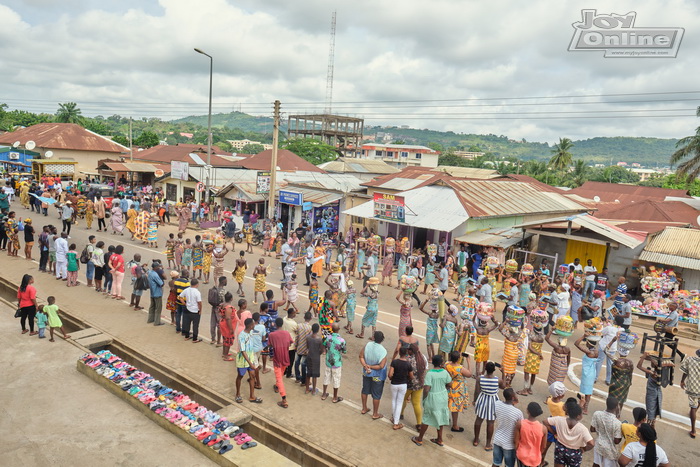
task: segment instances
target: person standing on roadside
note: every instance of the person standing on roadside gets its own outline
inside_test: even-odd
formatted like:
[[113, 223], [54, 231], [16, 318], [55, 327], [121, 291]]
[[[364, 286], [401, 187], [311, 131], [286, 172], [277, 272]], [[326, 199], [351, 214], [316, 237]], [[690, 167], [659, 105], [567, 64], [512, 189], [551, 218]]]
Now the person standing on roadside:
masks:
[[62, 280], [67, 281], [67, 254], [69, 250], [67, 240], [68, 236], [66, 232], [62, 232], [59, 237], [55, 240], [56, 256], [56, 280]]
[[95, 265], [93, 261], [93, 254], [95, 250], [96, 239], [94, 235], [90, 235], [88, 238], [88, 243], [85, 248], [86, 254], [87, 254], [86, 273], [87, 287], [93, 287], [93, 282], [95, 274]]
[[596, 286], [596, 276], [598, 273], [596, 267], [592, 265], [592, 260], [588, 258], [587, 262], [587, 266], [583, 267], [583, 272], [585, 281], [583, 291], [583, 297], [588, 300], [592, 300], [592, 293]]
[[[22, 279], [20, 286], [17, 293], [18, 305], [18, 309], [20, 312], [20, 322], [22, 330], [22, 334], [29, 332], [30, 337], [39, 333], [34, 331], [34, 321], [37, 310], [36, 291], [35, 287], [33, 286], [34, 280], [32, 276], [28, 274], [25, 274]], [[27, 330], [26, 325], [28, 319], [29, 331]]]
[[620, 454], [617, 445], [622, 441], [621, 423], [618, 419], [619, 413], [619, 403], [617, 397], [609, 396], [606, 400], [606, 411], [596, 411], [593, 415], [590, 428], [590, 433], [598, 433], [598, 437], [595, 444], [594, 451], [594, 467], [615, 467]]
[[274, 387], [275, 392], [279, 392], [282, 400], [277, 403], [278, 407], [288, 408], [287, 395], [284, 383], [284, 373], [286, 369], [290, 364], [290, 359], [289, 348], [293, 343], [290, 333], [282, 328], [284, 324], [284, 319], [278, 316], [275, 321], [276, 330], [270, 333], [268, 337], [268, 343], [275, 350], [272, 358], [276, 384]]
[[[39, 242], [40, 255], [39, 266], [39, 270], [42, 272], [47, 272], [47, 267], [49, 256], [49, 226], [44, 226], [41, 233], [38, 238]], [[90, 280], [88, 285], [92, 285]]]
[[523, 416], [522, 411], [514, 406], [518, 403], [518, 399], [514, 389], [509, 387], [503, 391], [505, 402], [498, 400], [495, 403], [496, 427], [493, 438], [493, 466], [499, 466], [504, 463], [506, 467], [515, 467], [516, 453], [515, 437], [516, 425], [523, 420]]
[[[386, 364], [387, 358], [387, 351], [381, 344], [384, 339], [384, 335], [382, 331], [375, 331], [372, 340], [366, 344], [360, 353], [359, 359], [363, 369], [362, 378], [362, 389], [361, 393], [362, 405], [362, 414], [369, 412], [368, 401], [368, 397], [371, 396], [373, 401], [372, 419], [375, 420], [384, 417], [379, 412], [379, 406], [382, 395], [387, 372]], [[334, 322], [334, 329], [336, 324], [339, 324]]]
[[202, 300], [200, 291], [198, 290], [199, 282], [196, 278], [192, 278], [189, 286], [180, 293], [180, 298], [184, 300], [184, 304], [185, 309], [182, 315], [182, 334], [186, 340], [190, 340], [190, 328], [192, 328], [192, 343], [198, 343], [202, 341], [198, 336], [199, 324], [201, 316], [202, 306]]
[[321, 400], [327, 399], [329, 395], [327, 391], [328, 386], [332, 383], [333, 387], [333, 396], [332, 403], [338, 403], [344, 399], [338, 395], [342, 374], [342, 365], [343, 355], [347, 353], [346, 341], [339, 335], [340, 326], [337, 322], [332, 324], [332, 334], [325, 339], [325, 343], [326, 365], [324, 375], [323, 394], [322, 392]]
[[288, 332], [292, 338], [292, 342], [289, 347], [288, 354], [289, 352], [289, 364], [285, 371], [285, 378], [291, 378], [295, 376], [292, 373], [294, 362], [295, 364], [296, 350], [296, 346], [298, 331], [298, 324], [294, 318], [296, 317], [297, 311], [294, 307], [290, 307], [287, 311], [287, 317], [283, 318], [284, 322], [282, 328]]
[[294, 374], [296, 382], [300, 384], [305, 384], [307, 373], [307, 358], [308, 352], [307, 337], [312, 334], [312, 326], [311, 321], [313, 316], [311, 312], [307, 311], [304, 315], [304, 323], [298, 323], [296, 335], [296, 356], [294, 364]]
[[106, 211], [106, 204], [104, 200], [98, 193], [96, 196], [96, 200], [94, 203], [94, 209], [96, 216], [98, 220], [98, 232], [105, 231], [107, 230], [105, 221]]
[[150, 291], [150, 302], [149, 306], [147, 324], [153, 323], [155, 327], [162, 325], [161, 321], [162, 303], [164, 280], [162, 276], [161, 262], [154, 260], [152, 263], [151, 269], [148, 273], [148, 280]]
[[221, 345], [221, 332], [219, 327], [220, 317], [219, 308], [224, 304], [225, 300], [227, 282], [227, 278], [224, 276], [220, 276], [216, 285], [209, 290], [208, 295], [208, 302], [211, 307], [210, 330], [211, 340], [210, 344]]
[[681, 388], [684, 389], [688, 397], [690, 409], [689, 416], [691, 424], [691, 430], [688, 432], [691, 438], [696, 438], [696, 422], [697, 410], [700, 404], [700, 350], [696, 350], [695, 356], [686, 356], [680, 365], [680, 369], [683, 374], [680, 385]]
[[614, 301], [614, 305], [618, 311], [621, 311], [623, 306], [623, 297], [627, 294], [628, 290], [626, 283], [626, 279], [623, 275], [618, 278], [618, 284], [615, 292], [611, 297]]

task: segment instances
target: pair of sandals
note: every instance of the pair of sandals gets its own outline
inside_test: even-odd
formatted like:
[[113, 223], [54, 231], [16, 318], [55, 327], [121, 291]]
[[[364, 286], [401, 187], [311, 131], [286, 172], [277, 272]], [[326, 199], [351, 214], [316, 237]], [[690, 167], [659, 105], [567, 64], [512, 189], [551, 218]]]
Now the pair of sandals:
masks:
[[233, 438], [237, 445], [241, 446], [241, 449], [246, 449], [255, 447], [257, 444], [246, 432], [241, 432]]

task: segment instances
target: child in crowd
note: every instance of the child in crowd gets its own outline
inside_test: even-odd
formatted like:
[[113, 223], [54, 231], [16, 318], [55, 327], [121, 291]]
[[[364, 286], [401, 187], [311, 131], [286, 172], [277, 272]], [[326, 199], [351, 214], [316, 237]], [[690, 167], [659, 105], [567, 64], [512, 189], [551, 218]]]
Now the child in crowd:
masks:
[[170, 233], [167, 241], [166, 242], [166, 255], [168, 263], [168, 268], [172, 269], [176, 267], [175, 254], [175, 249], [176, 243], [174, 233]]
[[40, 306], [36, 315], [36, 320], [38, 331], [38, 337], [42, 339], [45, 338], [45, 332], [48, 322], [48, 317], [43, 310], [44, 306]]
[[256, 312], [252, 315], [254, 322], [254, 326], [251, 334], [253, 341], [253, 349], [254, 355], [253, 360], [256, 366], [254, 373], [255, 383], [255, 389], [262, 389], [260, 378], [260, 368], [262, 351], [264, 347], [263, 342], [266, 342], [267, 332], [265, 326], [260, 323], [260, 313]]
[[183, 270], [187, 270], [189, 272], [192, 265], [193, 247], [190, 239], [188, 237], [185, 241], [183, 249], [181, 265]]
[[78, 285], [78, 275], [79, 267], [78, 254], [76, 250], [76, 244], [72, 244], [69, 246], [69, 250], [67, 254], [67, 287], [73, 287]]
[[55, 297], [49, 296], [47, 299], [48, 305], [43, 305], [43, 312], [47, 314], [48, 318], [48, 322], [50, 329], [50, 342], [54, 342], [54, 330], [56, 329], [60, 330], [63, 335], [63, 338], [66, 339], [70, 338], [70, 335], [66, 334], [61, 320], [58, 315], [59, 311], [59, 307], [55, 303]]
[[319, 296], [318, 283], [316, 275], [312, 274], [310, 279], [309, 296], [309, 301], [310, 303], [308, 311], [313, 311], [314, 316], [317, 317], [319, 308]]
[[298, 289], [297, 291], [298, 284], [296, 280], [297, 277], [296, 274], [292, 274], [291, 278], [292, 279], [285, 284], [284, 293], [286, 297], [287, 301], [287, 305], [293, 307], [298, 314], [298, 310], [296, 306], [296, 302], [298, 297]]
[[571, 304], [570, 315], [574, 322], [574, 329], [576, 329], [579, 320], [578, 313], [582, 305], [582, 295], [581, 290], [582, 288], [580, 284], [575, 284], [573, 290], [571, 294]]

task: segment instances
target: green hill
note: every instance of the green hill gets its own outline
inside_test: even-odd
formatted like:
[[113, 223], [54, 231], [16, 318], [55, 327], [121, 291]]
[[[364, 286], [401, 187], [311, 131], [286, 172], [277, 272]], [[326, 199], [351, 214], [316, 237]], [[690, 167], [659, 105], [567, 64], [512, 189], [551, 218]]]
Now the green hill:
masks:
[[[478, 150], [492, 154], [497, 157], [542, 160], [548, 160], [551, 156], [551, 146], [547, 143], [511, 139], [504, 135], [487, 134], [483, 135], [397, 127], [365, 126], [365, 136], [380, 136], [376, 139], [381, 141], [381, 135], [389, 133], [392, 141], [401, 141], [407, 144], [418, 144], [432, 147], [441, 151], [452, 150]], [[595, 137], [583, 140], [575, 140], [572, 152], [576, 158], [582, 158], [591, 163], [637, 162], [645, 166], [667, 165], [670, 156], [674, 151], [677, 140], [641, 137]], [[232, 112], [227, 114], [221, 113], [212, 115], [212, 127], [223, 129], [236, 129], [245, 132], [261, 133], [269, 137], [272, 131], [272, 118], [265, 116], [254, 116], [240, 112]], [[207, 127], [207, 115], [187, 117], [171, 121], [175, 124], [193, 124]], [[286, 120], [282, 119], [281, 132], [286, 132]]]

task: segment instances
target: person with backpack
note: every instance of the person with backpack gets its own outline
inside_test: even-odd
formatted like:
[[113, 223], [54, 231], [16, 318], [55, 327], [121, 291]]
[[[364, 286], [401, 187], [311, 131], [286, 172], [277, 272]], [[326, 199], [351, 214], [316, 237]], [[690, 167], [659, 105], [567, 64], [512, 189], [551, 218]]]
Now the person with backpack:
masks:
[[86, 278], [88, 287], [92, 287], [95, 274], [95, 264], [93, 260], [93, 254], [95, 250], [95, 246], [96, 240], [94, 235], [90, 235], [88, 238], [88, 244], [84, 248], [81, 253], [79, 262], [86, 265]]
[[211, 344], [221, 345], [221, 332], [219, 327], [219, 323], [221, 319], [219, 308], [225, 301], [227, 281], [226, 276], [220, 276], [218, 279], [218, 283], [208, 291], [208, 302], [211, 307], [210, 330], [211, 340]]

